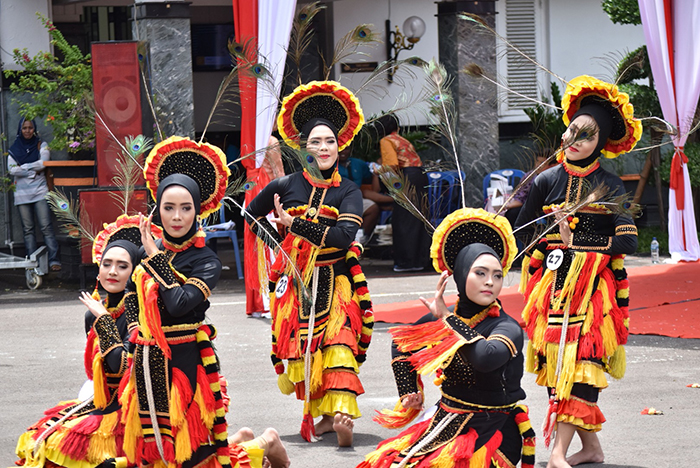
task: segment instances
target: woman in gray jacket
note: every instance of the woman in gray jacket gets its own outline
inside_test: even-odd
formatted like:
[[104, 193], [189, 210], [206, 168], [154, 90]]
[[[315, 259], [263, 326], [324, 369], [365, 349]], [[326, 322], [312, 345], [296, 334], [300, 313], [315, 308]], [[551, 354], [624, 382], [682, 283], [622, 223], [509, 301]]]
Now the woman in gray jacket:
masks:
[[52, 271], [60, 271], [61, 267], [59, 256], [58, 243], [53, 231], [50, 208], [45, 198], [48, 192], [48, 188], [44, 170], [44, 161], [48, 161], [50, 155], [47, 144], [38, 137], [34, 120], [23, 118], [20, 122], [17, 133], [17, 138], [9, 150], [8, 161], [8, 168], [15, 181], [14, 202], [18, 209], [22, 226], [27, 257], [37, 249], [37, 243], [35, 233], [35, 215], [49, 252], [49, 264]]

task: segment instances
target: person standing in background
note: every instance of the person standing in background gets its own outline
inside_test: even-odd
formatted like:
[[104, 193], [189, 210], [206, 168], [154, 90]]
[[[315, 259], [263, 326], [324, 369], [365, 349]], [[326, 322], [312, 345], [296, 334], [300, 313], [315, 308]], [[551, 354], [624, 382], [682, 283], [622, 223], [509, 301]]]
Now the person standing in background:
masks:
[[10, 148], [8, 158], [8, 168], [15, 181], [14, 203], [18, 209], [22, 226], [26, 252], [27, 257], [37, 250], [37, 242], [35, 232], [35, 215], [49, 252], [49, 263], [51, 271], [61, 271], [61, 264], [59, 258], [59, 247], [53, 230], [50, 209], [45, 197], [49, 191], [44, 171], [44, 161], [48, 161], [50, 154], [46, 142], [42, 142], [36, 131], [36, 122], [32, 119], [23, 118], [20, 122], [17, 133], [17, 138]]
[[[430, 237], [421, 220], [417, 218], [406, 209], [394, 202], [392, 218], [394, 265], [394, 272], [401, 272], [422, 271], [429, 263], [429, 255]], [[378, 119], [377, 127], [382, 137], [380, 141], [381, 161], [382, 165], [389, 166], [393, 169], [401, 172], [403, 176], [415, 189], [419, 200], [425, 194], [428, 181], [426, 174], [422, 171], [422, 162], [411, 142], [398, 134], [400, 122], [395, 114], [387, 114]]]

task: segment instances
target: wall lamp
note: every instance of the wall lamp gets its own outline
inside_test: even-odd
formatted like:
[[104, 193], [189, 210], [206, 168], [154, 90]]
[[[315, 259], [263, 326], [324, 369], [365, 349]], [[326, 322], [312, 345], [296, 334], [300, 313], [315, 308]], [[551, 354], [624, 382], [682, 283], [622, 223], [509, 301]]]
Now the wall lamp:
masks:
[[[426, 28], [425, 22], [417, 16], [411, 16], [404, 21], [402, 29], [403, 33], [399, 31], [398, 25], [395, 27], [395, 31], [391, 31], [391, 22], [387, 19], [385, 23], [386, 27], [387, 60], [395, 64], [397, 62], [399, 52], [403, 50], [411, 50], [420, 39], [425, 32]], [[387, 74], [387, 79], [389, 83], [393, 83], [393, 76], [395, 72], [395, 67], [391, 67]]]

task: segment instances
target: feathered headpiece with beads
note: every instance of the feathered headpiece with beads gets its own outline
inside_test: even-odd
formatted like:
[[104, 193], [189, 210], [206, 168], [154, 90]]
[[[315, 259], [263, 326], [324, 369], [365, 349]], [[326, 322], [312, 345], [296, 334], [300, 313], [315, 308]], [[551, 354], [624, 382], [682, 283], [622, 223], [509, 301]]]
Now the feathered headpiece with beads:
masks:
[[144, 171], [147, 186], [155, 201], [159, 183], [168, 176], [177, 173], [187, 175], [196, 181], [200, 189], [200, 216], [205, 217], [219, 209], [226, 192], [230, 171], [226, 162], [226, 156], [218, 147], [205, 143], [198, 143], [183, 137], [173, 136], [157, 144], [151, 151], [146, 160]]
[[605, 158], [614, 158], [632, 150], [640, 138], [643, 130], [641, 121], [635, 118], [633, 105], [629, 101], [628, 93], [620, 92], [616, 85], [608, 83], [587, 75], [582, 75], [569, 81], [562, 100], [563, 116], [564, 123], [568, 125], [571, 119], [578, 110], [585, 105], [594, 104], [604, 108], [612, 118], [612, 130], [607, 142], [601, 151]]
[[314, 81], [298, 86], [293, 92], [284, 98], [278, 118], [278, 128], [281, 135], [289, 146], [300, 149], [300, 140], [299, 136], [304, 125], [314, 118], [323, 118], [333, 123], [338, 131], [338, 150], [341, 151], [349, 145], [365, 123], [364, 115], [358, 100], [352, 92], [335, 81]]
[[474, 243], [482, 243], [492, 248], [500, 257], [504, 275], [508, 272], [517, 253], [517, 247], [509, 221], [504, 217], [490, 213], [482, 209], [468, 208], [463, 208], [455, 211], [446, 217], [435, 230], [430, 252], [434, 267], [439, 273], [446, 270], [452, 273], [457, 255], [465, 246]]
[[[96, 235], [92, 246], [92, 259], [94, 263], [99, 264], [103, 254], [108, 244], [113, 241], [122, 239], [130, 242], [138, 246], [142, 246], [141, 235], [139, 228], [139, 215], [132, 216], [120, 215], [114, 222], [107, 224], [105, 222], [103, 230]], [[155, 239], [162, 238], [162, 229], [154, 224], [151, 224], [151, 233]]]

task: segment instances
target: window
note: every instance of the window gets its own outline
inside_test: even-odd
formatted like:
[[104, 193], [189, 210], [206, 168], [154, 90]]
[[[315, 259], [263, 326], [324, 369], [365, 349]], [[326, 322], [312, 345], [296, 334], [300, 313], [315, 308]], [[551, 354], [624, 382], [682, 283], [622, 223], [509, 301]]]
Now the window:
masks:
[[[498, 47], [499, 55], [497, 68], [500, 82], [519, 94], [511, 93], [499, 88], [499, 117], [501, 122], [512, 122], [529, 121], [522, 109], [535, 105], [531, 99], [546, 99], [549, 87], [547, 74], [526, 58], [516, 51], [499, 41]], [[546, 29], [544, 0], [506, 0], [497, 3], [497, 12], [496, 27], [499, 34], [507, 38], [509, 42], [530, 57], [546, 66], [548, 61], [545, 30]]]

